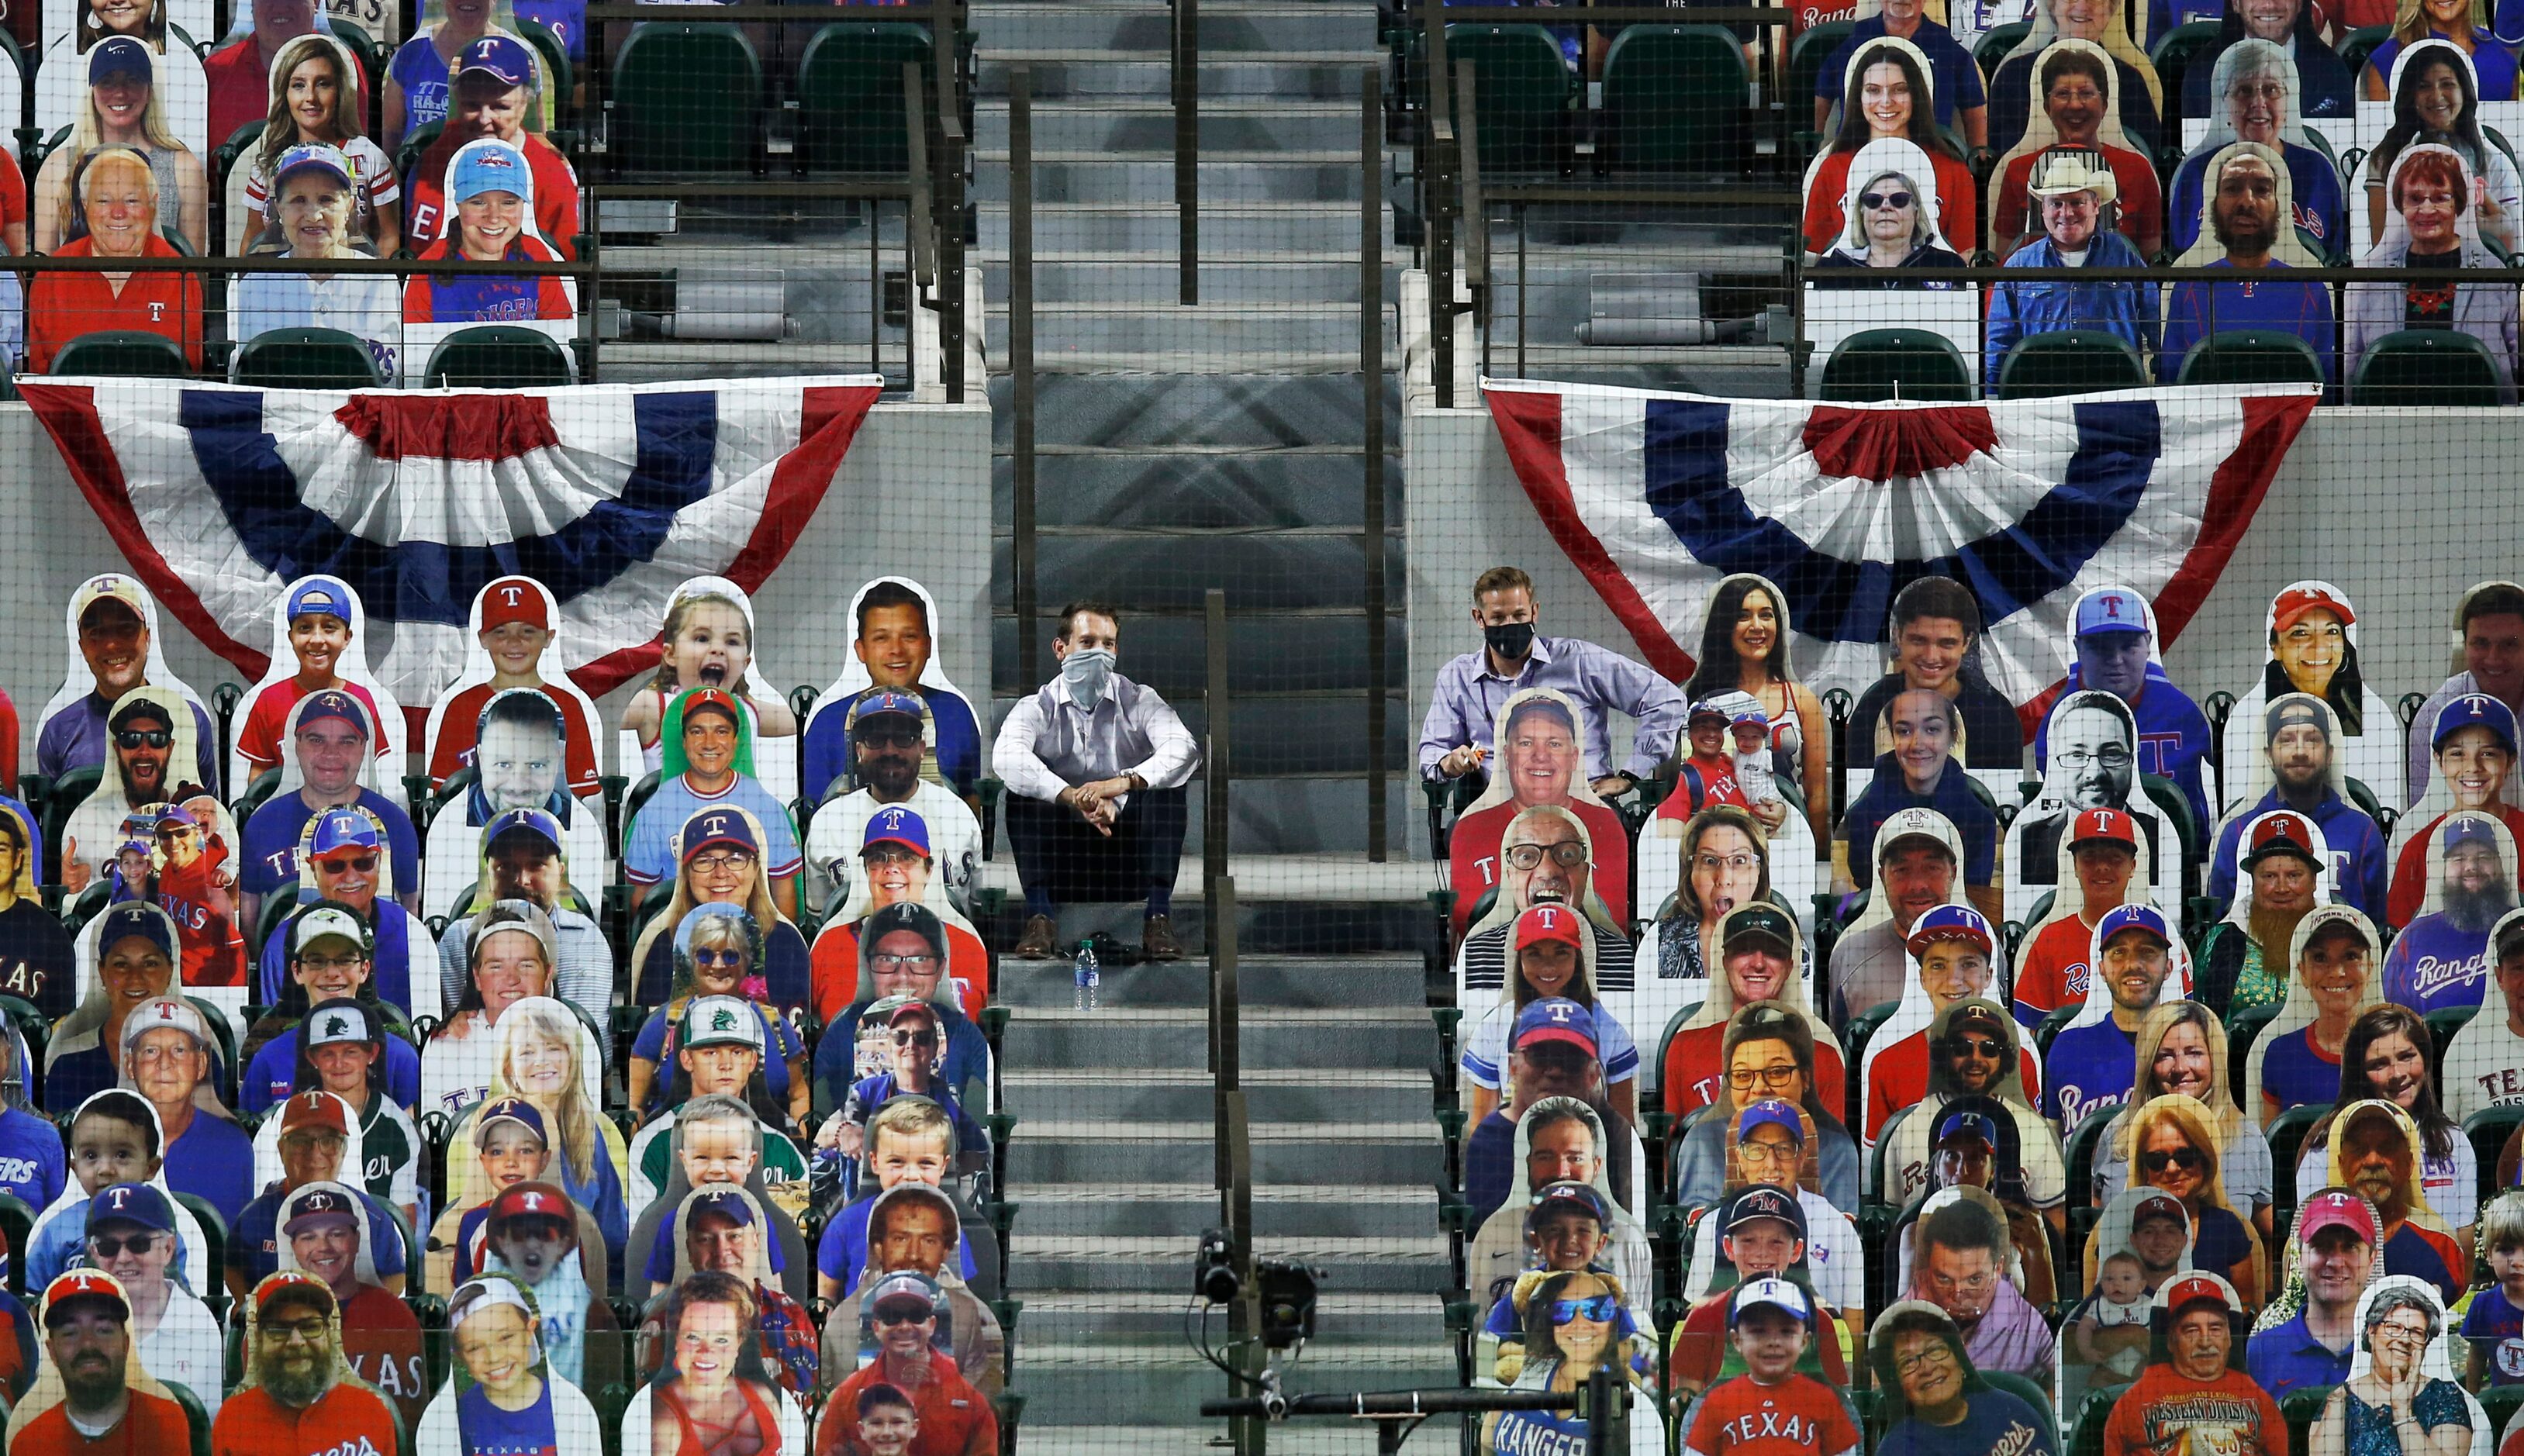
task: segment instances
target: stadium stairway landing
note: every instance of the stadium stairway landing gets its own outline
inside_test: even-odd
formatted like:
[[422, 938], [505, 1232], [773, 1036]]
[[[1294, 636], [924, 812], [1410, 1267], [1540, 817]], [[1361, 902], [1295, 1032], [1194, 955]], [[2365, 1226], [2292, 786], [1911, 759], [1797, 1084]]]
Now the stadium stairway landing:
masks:
[[[1373, 8], [1359, 0], [1203, 0], [1201, 304], [1178, 303], [1167, 8], [1162, 0], [976, 0], [981, 76], [976, 163], [996, 446], [995, 694], [999, 709], [1039, 685], [1020, 670], [1012, 610], [1012, 427], [1007, 363], [1007, 71], [1029, 66], [1034, 122], [1040, 627], [1070, 598], [1105, 597], [1123, 609], [1123, 670], [1164, 692], [1203, 735], [1204, 591], [1228, 591], [1234, 765], [1230, 837], [1239, 893], [1243, 1035], [1260, 1251], [1323, 1269], [1319, 1335], [1291, 1376], [1291, 1389], [1354, 1389], [1453, 1383], [1437, 1291], [1448, 1282], [1431, 1185], [1442, 1169], [1426, 1070], [1435, 1046], [1421, 989], [1428, 866], [1365, 866], [1366, 697], [1387, 693], [1386, 762], [1405, 762], [1398, 388], [1384, 392], [1388, 680], [1372, 684], [1362, 624], [1364, 388], [1358, 358], [1360, 73], [1380, 64]], [[1069, 964], [1002, 961], [1007, 1110], [1017, 1114], [1006, 1195], [1019, 1203], [1008, 1266], [1019, 1319], [1012, 1384], [1028, 1396], [1020, 1449], [1062, 1454], [1196, 1451], [1225, 1428], [1197, 1421], [1197, 1401], [1227, 1388], [1186, 1338], [1193, 1249], [1219, 1216], [1205, 1022], [1209, 965], [1198, 959], [1105, 969], [1102, 1010], [1073, 1011]], [[1373, 1446], [1366, 1431], [1279, 1429], [1275, 1450], [1330, 1453]], [[1105, 927], [1136, 946], [1137, 908], [1103, 905], [1065, 913], [1065, 939]], [[1395, 781], [1387, 799], [1395, 857], [1418, 809], [1409, 784]], [[1196, 895], [1179, 895], [1176, 929], [1197, 950], [1205, 928]], [[1395, 255], [1386, 234], [1383, 298], [1390, 371]], [[1196, 884], [1203, 807], [1195, 792], [1186, 872]]]

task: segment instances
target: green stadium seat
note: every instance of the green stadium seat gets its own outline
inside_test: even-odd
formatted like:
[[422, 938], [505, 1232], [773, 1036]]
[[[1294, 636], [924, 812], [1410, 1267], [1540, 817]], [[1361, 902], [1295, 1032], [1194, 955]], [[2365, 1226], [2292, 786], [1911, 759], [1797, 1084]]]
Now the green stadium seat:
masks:
[[2100, 391], [2142, 388], [2150, 381], [2137, 352], [2119, 337], [2099, 329], [2064, 329], [2029, 334], [2019, 339], [2002, 362], [1998, 383], [1998, 397], [2007, 400], [2039, 399]]
[[2463, 1132], [2473, 1148], [2477, 1160], [2480, 1202], [2483, 1207], [2504, 1189], [2497, 1180], [2497, 1166], [2505, 1145], [2517, 1126], [2524, 1123], [2524, 1104], [2503, 1104], [2482, 1109], [2463, 1120]]
[[512, 29], [535, 49], [549, 80], [548, 94], [552, 99], [555, 118], [560, 118], [568, 111], [575, 81], [566, 46], [553, 29], [541, 23], [520, 16], [513, 19]]
[[2324, 365], [2307, 343], [2296, 334], [2278, 330], [2240, 329], [2216, 331], [2196, 345], [2180, 365], [2177, 382], [2184, 385], [2224, 384], [2325, 384]]
[[1994, 75], [2009, 54], [2029, 35], [2031, 27], [2030, 22], [2017, 22], [1991, 27], [1983, 32], [1973, 48], [1974, 59], [1985, 75]]
[[2297, 1202], [2295, 1171], [2306, 1137], [2315, 1125], [2331, 1114], [2333, 1102], [2304, 1104], [2286, 1109], [2264, 1129], [2264, 1138], [2270, 1149], [2273, 1178], [2273, 1225], [2277, 1230], [2291, 1228]]
[[566, 350], [550, 335], [524, 326], [493, 324], [464, 328], [449, 336], [433, 349], [420, 380], [424, 387], [505, 389], [561, 386], [570, 383], [575, 375]]
[[[56, 779], [45, 796], [40, 816], [40, 830], [43, 842], [49, 852], [58, 860], [68, 820], [79, 805], [95, 793], [101, 780], [101, 769], [97, 764], [68, 769]], [[72, 348], [75, 348], [92, 334], [73, 343]]]
[[2082, 1004], [2071, 1004], [2060, 1007], [2047, 1014], [2037, 1026], [2033, 1038], [2037, 1051], [2046, 1058], [2053, 1042], [2083, 1009]]
[[1563, 60], [1559, 39], [1548, 26], [1536, 24], [1480, 25], [1452, 24], [1446, 27], [1446, 55], [1458, 73], [1468, 60], [1474, 69], [1479, 163], [1484, 176], [1557, 174], [1565, 169], [1569, 145], [1568, 126], [1577, 84]]
[[934, 77], [934, 40], [926, 26], [901, 23], [846, 22], [822, 25], [805, 44], [794, 84], [799, 110], [796, 165], [801, 171], [906, 175], [910, 166], [909, 125], [905, 112], [903, 66], [920, 65], [925, 89]]
[[395, 163], [398, 176], [409, 176], [419, 160], [444, 132], [444, 121], [432, 121], [408, 131], [396, 148]]
[[190, 1456], [208, 1456], [211, 1449], [212, 1421], [203, 1396], [180, 1383], [162, 1381], [162, 1384], [185, 1412], [190, 1437]]
[[1810, 26], [1797, 34], [1790, 43], [1788, 55], [1788, 76], [1782, 98], [1788, 108], [1791, 128], [1802, 133], [1824, 67], [1838, 47], [1850, 37], [1856, 25], [1854, 21], [1832, 21]]
[[1835, 403], [1868, 403], [1906, 400], [1963, 403], [1975, 397], [1968, 364], [1953, 341], [1942, 334], [1923, 329], [1884, 328], [1864, 330], [1840, 341], [1824, 364], [1820, 398]]
[[345, 330], [319, 327], [287, 327], [264, 331], [241, 344], [230, 365], [230, 382], [267, 388], [345, 389], [379, 388], [387, 382], [374, 354], [363, 340]]
[[2102, 1456], [2105, 1448], [2104, 1434], [2113, 1404], [2130, 1388], [2126, 1383], [2107, 1386], [2089, 1386], [2077, 1409], [2073, 1422], [2068, 1456]]
[[2238, 1010], [2226, 1019], [2225, 1026], [2228, 1043], [2228, 1064], [2231, 1091], [2239, 1107], [2248, 1109], [2247, 1116], [2252, 1115], [2260, 1106], [2257, 1089], [2248, 1090], [2245, 1085], [2251, 1046], [2275, 1016], [2280, 1007], [2276, 1003]]
[[2388, 24], [2379, 24], [2354, 29], [2342, 37], [2335, 48], [2354, 79], [2360, 79], [2359, 74], [2369, 55], [2391, 35], [2392, 27]]
[[1740, 170], [1747, 154], [1748, 82], [1739, 40], [1723, 25], [1647, 25], [1626, 26], [1612, 40], [1603, 65], [1603, 110], [1609, 125], [1611, 170], [1632, 174]]
[[2075, 1189], [2091, 1189], [2094, 1186], [2094, 1171], [2099, 1162], [2111, 1156], [2104, 1145], [2105, 1135], [2119, 1108], [2115, 1106], [2099, 1109], [2095, 1114], [2082, 1118], [2068, 1133], [2063, 1144], [2063, 1152], [2068, 1188]]
[[2349, 404], [2360, 406], [2395, 406], [2440, 408], [2486, 408], [2502, 404], [2499, 371], [2488, 347], [2472, 334], [2452, 329], [2405, 329], [2389, 333], [2374, 342], [2357, 363], [2351, 382]]
[[2188, 798], [2170, 778], [2160, 775], [2141, 774], [2142, 786], [2157, 812], [2175, 828], [2183, 861], [2186, 866], [2205, 865], [2208, 847]]
[[2478, 1006], [2457, 1006], [2441, 1008], [2427, 1013], [2425, 1018], [2430, 1028], [2433, 1043], [2428, 1052], [2430, 1074], [2435, 1086], [2443, 1087], [2442, 1073], [2444, 1056], [2454, 1035], [2470, 1022], [2479, 1010]]
[[738, 25], [713, 23], [654, 22], [630, 28], [615, 56], [607, 97], [610, 103], [607, 163], [616, 175], [690, 173], [724, 178], [761, 170], [764, 73], [754, 46]]
[[2312, 1425], [2320, 1417], [2333, 1389], [2330, 1385], [2293, 1390], [2280, 1401], [2281, 1413], [2288, 1426], [2293, 1450], [2307, 1450], [2311, 1444], [2307, 1438]]
[[2524, 1407], [2524, 1385], [2507, 1385], [2490, 1384], [2476, 1394], [2489, 1421], [2490, 1433], [2494, 1443], [2502, 1440], [2504, 1433], [2513, 1429], [2516, 1412]]
[[2036, 1413], [2043, 1430], [2045, 1449], [2056, 1451], [2060, 1449], [2058, 1432], [2055, 1422], [2055, 1404], [2048, 1392], [2027, 1377], [1999, 1371], [1976, 1372], [1983, 1383], [1995, 1389], [2014, 1395]]
[[167, 337], [145, 331], [110, 330], [80, 334], [56, 354], [51, 372], [62, 375], [148, 378], [189, 378], [195, 372], [180, 347]]
[[2162, 95], [2176, 107], [2183, 94], [2185, 73], [2195, 56], [2220, 39], [2222, 23], [2214, 20], [2189, 22], [2176, 25], [2158, 37], [2151, 50], [2151, 63], [2161, 82]]

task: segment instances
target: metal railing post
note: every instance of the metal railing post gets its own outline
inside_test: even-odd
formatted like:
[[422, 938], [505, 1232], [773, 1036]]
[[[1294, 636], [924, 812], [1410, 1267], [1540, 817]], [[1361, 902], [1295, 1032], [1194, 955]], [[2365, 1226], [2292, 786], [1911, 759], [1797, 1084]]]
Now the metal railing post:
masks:
[[1369, 688], [1366, 708], [1366, 771], [1368, 857], [1373, 863], [1385, 861], [1389, 835], [1385, 748], [1388, 712], [1383, 410], [1384, 382], [1382, 304], [1383, 288], [1383, 130], [1381, 73], [1375, 67], [1361, 72], [1360, 358], [1363, 397], [1363, 482], [1362, 546]]
[[956, 24], [951, 3], [944, 7], [932, 29], [940, 60], [934, 81], [938, 142], [931, 159], [937, 172], [932, 201], [940, 217], [933, 240], [938, 262], [937, 296], [943, 382], [947, 403], [962, 404], [965, 395], [964, 196], [963, 177], [965, 131], [953, 59]]
[[[1212, 587], [1205, 593], [1205, 633], [1206, 684], [1204, 702], [1206, 728], [1203, 764], [1204, 788], [1203, 864], [1204, 898], [1214, 897], [1216, 888], [1228, 875], [1231, 754], [1229, 718], [1231, 709], [1228, 670], [1229, 642], [1225, 591]], [[1211, 953], [1216, 955], [1221, 932], [1214, 918], [1210, 919], [1207, 937]]]
[[1452, 173], [1456, 161], [1456, 134], [1440, 0], [1423, 0], [1424, 66], [1428, 88], [1427, 125], [1430, 145], [1423, 149], [1421, 164], [1426, 196], [1425, 224], [1432, 381], [1436, 408], [1452, 409], [1454, 361], [1452, 321], [1455, 312], [1454, 215], [1460, 200], [1455, 194]]
[[1199, 160], [1198, 82], [1199, 52], [1197, 0], [1172, 0], [1171, 97], [1175, 119], [1174, 180], [1179, 218], [1179, 302], [1186, 307], [1198, 304], [1198, 164]]
[[1010, 195], [1008, 218], [1009, 314], [1008, 356], [1011, 380], [1013, 469], [1012, 552], [1015, 627], [1021, 681], [1037, 677], [1041, 651], [1036, 621], [1039, 610], [1037, 491], [1032, 139], [1030, 67], [1016, 65], [1009, 72], [1008, 126]]

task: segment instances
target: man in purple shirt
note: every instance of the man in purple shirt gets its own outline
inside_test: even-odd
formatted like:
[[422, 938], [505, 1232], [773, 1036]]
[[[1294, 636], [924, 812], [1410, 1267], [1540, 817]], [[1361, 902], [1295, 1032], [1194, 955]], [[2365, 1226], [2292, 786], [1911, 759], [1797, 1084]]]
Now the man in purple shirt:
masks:
[[[104, 763], [109, 715], [116, 701], [126, 691], [147, 682], [152, 651], [151, 609], [147, 596], [134, 577], [106, 573], [81, 584], [74, 597], [77, 648], [94, 681], [90, 691], [53, 713], [38, 727], [37, 771], [54, 778], [73, 768]], [[196, 783], [216, 791], [218, 786], [217, 742], [210, 717], [198, 702], [190, 702], [195, 721]], [[191, 694], [179, 684], [170, 684], [191, 701]]]
[[2386, 904], [2390, 873], [2387, 844], [2374, 820], [2336, 791], [2330, 714], [2308, 695], [2287, 694], [2266, 705], [2263, 716], [2265, 752], [2272, 774], [2272, 788], [2252, 805], [2231, 815], [2219, 833], [2205, 893], [2222, 903], [2231, 902], [2236, 892], [2241, 839], [2245, 826], [2260, 814], [2282, 808], [2295, 810], [2319, 828], [2328, 851], [2327, 869], [2337, 898], [2373, 918], [2380, 918]]
[[[1519, 568], [1502, 565], [1483, 572], [1474, 583], [1472, 619], [1484, 635], [1483, 649], [1452, 658], [1438, 671], [1419, 745], [1420, 773], [1429, 781], [1455, 780], [1481, 769], [1490, 752], [1497, 711], [1511, 695], [1531, 688], [1552, 688], [1570, 699], [1581, 714], [1585, 771], [1598, 796], [1620, 796], [1672, 754], [1688, 706], [1681, 691], [1650, 668], [1580, 639], [1543, 637], [1537, 633], [1538, 612], [1529, 576]], [[1620, 772], [1611, 766], [1608, 709], [1637, 718], [1632, 752]]]
[[2500, 919], [2516, 905], [2515, 881], [2499, 839], [2497, 822], [2490, 815], [2467, 811], [2451, 816], [2439, 833], [2443, 864], [2439, 910], [2417, 917], [2395, 939], [2384, 962], [2386, 1000], [2426, 1013], [2456, 1006], [2480, 1006], [2493, 969], [2488, 937]]

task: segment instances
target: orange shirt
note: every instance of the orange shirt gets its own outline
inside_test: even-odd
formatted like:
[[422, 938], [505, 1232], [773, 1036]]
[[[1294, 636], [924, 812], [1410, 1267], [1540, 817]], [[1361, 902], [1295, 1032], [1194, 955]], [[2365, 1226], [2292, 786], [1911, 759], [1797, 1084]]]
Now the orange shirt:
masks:
[[[829, 1022], [854, 1002], [860, 960], [855, 923], [828, 925], [813, 942], [810, 957], [814, 1008], [818, 1021]], [[947, 973], [955, 986], [958, 1003], [966, 1016], [977, 1021], [989, 1001], [989, 961], [987, 948], [974, 932], [952, 924], [946, 926], [949, 965]]]
[[[441, 717], [439, 736], [430, 749], [429, 772], [435, 788], [441, 786], [464, 765], [463, 755], [475, 747], [481, 712], [496, 690], [484, 682], [463, 689], [451, 700]], [[563, 722], [566, 786], [573, 796], [592, 795], [601, 788], [592, 731], [578, 699], [546, 686], [537, 688], [559, 711]]]
[[68, 1418], [66, 1404], [56, 1404], [31, 1420], [13, 1442], [13, 1450], [49, 1456], [66, 1456], [70, 1453], [93, 1453], [97, 1456], [171, 1456], [190, 1450], [190, 1425], [183, 1410], [174, 1400], [142, 1391], [131, 1391], [125, 1416], [116, 1427], [96, 1438], [87, 1437]]
[[395, 1456], [399, 1439], [395, 1414], [382, 1398], [369, 1388], [336, 1383], [304, 1410], [293, 1410], [277, 1402], [260, 1385], [241, 1388], [222, 1403], [212, 1430], [212, 1456]]
[[[83, 333], [130, 329], [163, 335], [180, 346], [193, 369], [202, 367], [202, 290], [198, 274], [137, 270], [127, 275], [119, 293], [102, 272], [38, 272], [27, 302], [26, 367], [31, 372], [49, 372], [59, 350]], [[56, 249], [56, 258], [94, 257], [93, 238], [84, 237]], [[143, 254], [153, 259], [181, 256], [163, 236], [151, 235]]]
[[[909, 1456], [967, 1456], [998, 1450], [999, 1432], [991, 1401], [959, 1374], [950, 1358], [933, 1354], [931, 1378], [910, 1392], [917, 1420], [917, 1432], [909, 1448]], [[834, 1390], [818, 1422], [812, 1456], [853, 1456], [861, 1450], [856, 1440], [858, 1395], [868, 1385], [884, 1380], [885, 1361], [880, 1360], [856, 1371]]]

